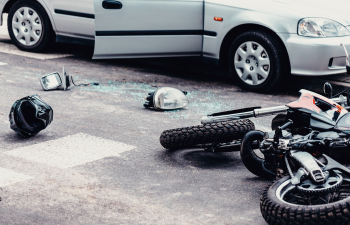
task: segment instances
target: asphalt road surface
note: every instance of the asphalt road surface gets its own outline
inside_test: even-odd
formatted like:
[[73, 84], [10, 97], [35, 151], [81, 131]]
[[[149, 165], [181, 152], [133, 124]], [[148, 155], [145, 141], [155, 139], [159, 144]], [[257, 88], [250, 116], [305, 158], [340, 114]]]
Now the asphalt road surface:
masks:
[[[260, 196], [270, 181], [254, 176], [243, 165], [238, 152], [220, 153], [209, 153], [197, 148], [168, 151], [159, 144], [159, 136], [163, 130], [200, 124], [201, 117], [210, 113], [243, 107], [258, 106], [266, 107], [282, 105], [297, 99], [297, 93], [286, 89], [285, 93], [257, 94], [243, 91], [225, 77], [215, 76], [210, 72], [217, 71], [215, 67], [173, 59], [124, 60], [91, 60], [93, 47], [58, 44], [47, 54], [24, 53], [16, 49], [5, 35], [0, 40], [0, 195], [0, 224], [177, 224], [266, 224], [260, 213], [259, 202]], [[36, 136], [28, 139], [19, 138], [10, 128], [8, 117], [11, 106], [16, 100], [36, 93], [54, 109], [54, 118], [52, 124]], [[153, 89], [150, 85], [167, 86], [187, 90], [190, 103], [187, 108], [167, 113], [143, 108], [144, 98]], [[76, 83], [99, 82], [100, 86], [74, 87], [67, 91], [43, 91], [38, 78], [45, 74], [62, 70], [63, 65]], [[269, 131], [271, 117], [253, 119], [257, 129]]]

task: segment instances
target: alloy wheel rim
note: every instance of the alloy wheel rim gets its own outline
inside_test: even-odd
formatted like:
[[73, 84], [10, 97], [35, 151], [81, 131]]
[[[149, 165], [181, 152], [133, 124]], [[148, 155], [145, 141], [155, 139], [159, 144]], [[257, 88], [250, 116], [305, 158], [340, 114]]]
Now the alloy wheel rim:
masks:
[[15, 37], [22, 45], [27, 46], [32, 46], [34, 45], [40, 40], [42, 33], [43, 28], [41, 20], [39, 16], [36, 11], [35, 12], [32, 8], [26, 7], [21, 7], [23, 8], [18, 9], [15, 13], [12, 20], [12, 27], [13, 33]]
[[259, 85], [266, 81], [270, 73], [270, 59], [265, 48], [261, 45], [255, 42], [251, 41], [247, 41], [240, 45], [237, 49], [235, 53], [234, 61], [235, 69], [238, 75], [242, 81], [249, 85], [253, 85], [254, 86]]

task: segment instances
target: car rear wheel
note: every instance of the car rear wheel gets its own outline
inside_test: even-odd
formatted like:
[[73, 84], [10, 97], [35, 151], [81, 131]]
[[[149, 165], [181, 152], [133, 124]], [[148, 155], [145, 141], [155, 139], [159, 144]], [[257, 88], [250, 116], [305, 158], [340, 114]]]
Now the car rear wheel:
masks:
[[275, 35], [262, 31], [248, 31], [238, 36], [233, 42], [229, 51], [229, 67], [231, 75], [238, 85], [245, 89], [250, 91], [265, 92], [270, 91], [278, 86], [286, 73], [288, 73], [288, 62], [283, 44], [280, 41]]
[[53, 43], [55, 35], [52, 28], [49, 17], [44, 9], [40, 4], [35, 1], [27, 0], [20, 0], [14, 4], [11, 8], [9, 12], [8, 19], [8, 31], [11, 39], [18, 48], [25, 51], [40, 52], [46, 50]]

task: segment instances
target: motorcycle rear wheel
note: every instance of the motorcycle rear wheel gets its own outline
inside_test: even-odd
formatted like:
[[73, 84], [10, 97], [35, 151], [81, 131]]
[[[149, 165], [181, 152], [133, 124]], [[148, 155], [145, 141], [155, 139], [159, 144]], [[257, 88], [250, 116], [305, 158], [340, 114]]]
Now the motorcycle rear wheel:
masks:
[[255, 129], [254, 123], [248, 119], [243, 120], [239, 120], [223, 122], [207, 124], [189, 127], [167, 130], [163, 131], [160, 137], [160, 142], [163, 147], [167, 149], [172, 149], [189, 147], [200, 144], [217, 143], [228, 143], [234, 140], [238, 140], [243, 138], [245, 134], [250, 131]]
[[[265, 220], [269, 224], [347, 224], [350, 220], [350, 181], [344, 180], [341, 186], [323, 195], [306, 195], [303, 193], [298, 192], [297, 188], [290, 184], [290, 177], [286, 176], [270, 185], [266, 188], [260, 200], [260, 206], [261, 212]], [[326, 198], [326, 196], [330, 195], [330, 199]]]

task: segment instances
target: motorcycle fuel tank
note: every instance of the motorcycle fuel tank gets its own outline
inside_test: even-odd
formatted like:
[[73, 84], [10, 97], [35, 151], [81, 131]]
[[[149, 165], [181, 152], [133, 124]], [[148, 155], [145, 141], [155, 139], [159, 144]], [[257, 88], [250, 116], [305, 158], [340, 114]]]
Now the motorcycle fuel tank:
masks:
[[338, 120], [337, 124], [336, 125], [336, 129], [341, 131], [345, 133], [350, 133], [350, 113], [346, 114]]
[[291, 103], [286, 105], [293, 110], [305, 113], [309, 115], [309, 126], [315, 129], [324, 131], [333, 129], [338, 121], [349, 112], [344, 108], [332, 100], [313, 92], [305, 90], [301, 90], [301, 95], [299, 99]]

